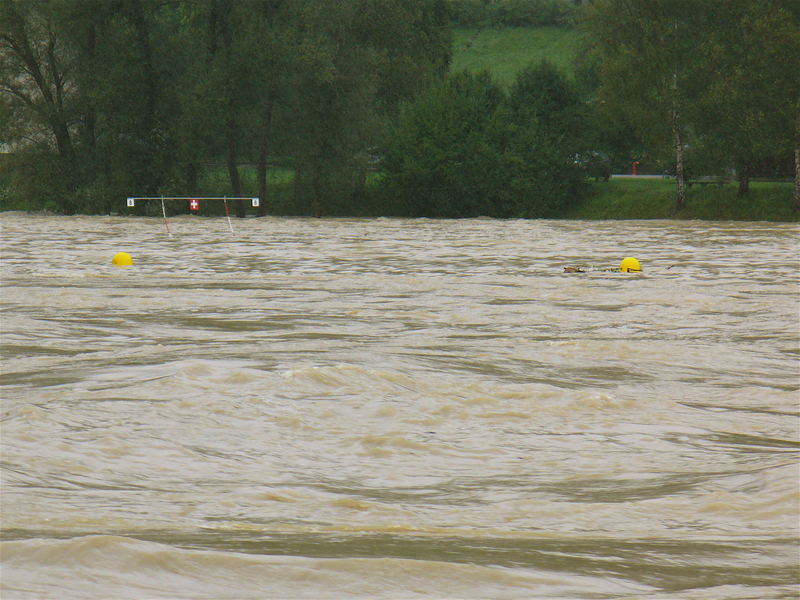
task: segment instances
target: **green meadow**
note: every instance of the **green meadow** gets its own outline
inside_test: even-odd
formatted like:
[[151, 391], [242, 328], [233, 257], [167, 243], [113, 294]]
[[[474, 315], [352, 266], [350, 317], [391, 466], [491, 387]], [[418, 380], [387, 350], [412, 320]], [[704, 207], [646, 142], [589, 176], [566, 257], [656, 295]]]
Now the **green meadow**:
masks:
[[574, 61], [581, 37], [580, 32], [573, 28], [550, 27], [522, 28], [488, 28], [459, 28], [454, 31], [453, 59], [450, 70], [456, 72], [464, 70], [472, 71], [489, 70], [503, 85], [510, 85], [519, 71], [529, 64], [539, 62], [546, 59], [567, 73], [572, 73], [574, 66]]
[[[586, 199], [567, 208], [558, 218], [589, 220], [675, 219], [688, 220], [776, 221], [800, 222], [800, 211], [794, 210], [792, 196], [793, 182], [751, 182], [751, 192], [745, 196], [737, 196], [738, 185], [735, 181], [722, 185], [692, 186], [687, 191], [687, 202], [683, 210], [676, 212], [676, 184], [673, 178], [615, 178], [607, 182], [588, 181], [589, 190]], [[302, 214], [303, 210], [294, 195], [292, 170], [285, 167], [274, 167], [269, 170], [267, 212], [274, 215]], [[356, 203], [340, 207], [337, 213], [358, 216], [381, 216], [383, 204], [377, 184], [380, 179], [380, 173], [369, 173], [366, 196]], [[227, 171], [220, 166], [206, 171], [201, 184], [208, 195], [224, 195], [228, 189]], [[257, 189], [255, 169], [246, 166], [241, 172], [245, 193], [255, 195]], [[204, 214], [211, 214], [222, 209], [215, 207], [204, 207]]]
[[687, 191], [686, 207], [676, 213], [676, 182], [671, 179], [616, 179], [612, 178], [609, 182], [590, 182], [590, 193], [585, 201], [572, 207], [561, 216], [565, 218], [594, 220], [605, 219], [678, 219], [800, 222], [800, 211], [794, 210], [792, 196], [793, 182], [750, 182], [750, 193], [744, 196], [737, 196], [738, 184], [733, 182], [722, 185], [692, 186]]

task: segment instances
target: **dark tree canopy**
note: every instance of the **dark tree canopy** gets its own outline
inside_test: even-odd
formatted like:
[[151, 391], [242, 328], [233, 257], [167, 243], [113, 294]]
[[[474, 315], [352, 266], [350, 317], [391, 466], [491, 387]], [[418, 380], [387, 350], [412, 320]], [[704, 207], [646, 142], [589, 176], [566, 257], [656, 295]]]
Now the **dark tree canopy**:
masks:
[[416, 216], [449, 217], [457, 216], [548, 217], [579, 197], [582, 191], [583, 174], [574, 161], [580, 149], [580, 132], [585, 124], [579, 98], [572, 85], [550, 64], [544, 63], [522, 71], [508, 94], [485, 72], [477, 74], [459, 73], [429, 91], [413, 103], [406, 105], [386, 148], [385, 185], [389, 193], [400, 202], [399, 212]]
[[[291, 183], [281, 189], [288, 214], [399, 214], [437, 216], [551, 217], [561, 214], [584, 193], [585, 166], [599, 157], [619, 167], [639, 158], [676, 177], [678, 209], [687, 202], [687, 182], [697, 174], [736, 176], [742, 196], [747, 196], [751, 177], [795, 173], [795, 201], [800, 210], [800, 5], [792, 0], [596, 0], [582, 4], [569, 0], [207, 0], [1, 0], [0, 5], [0, 131], [4, 192], [30, 208], [93, 213], [118, 210], [120, 200], [131, 194], [194, 194], [209, 186], [235, 197], [255, 188], [263, 199], [260, 215], [270, 204], [270, 165], [291, 171]], [[523, 69], [507, 90], [485, 73], [449, 73], [453, 22], [485, 26], [573, 25], [580, 21], [586, 43], [574, 79], [546, 62]]]
[[227, 167], [232, 195], [242, 195], [241, 163], [258, 163], [262, 194], [266, 194], [266, 160], [271, 153], [292, 157], [302, 183], [310, 180], [311, 212], [323, 212], [321, 191], [363, 185], [364, 152], [377, 144], [386, 121], [399, 103], [446, 73], [451, 50], [443, 0], [200, 0], [191, 3], [179, 0], [4, 0], [0, 5], [0, 105], [2, 138], [13, 150], [12, 186], [17, 194], [67, 212], [107, 212], [127, 195], [195, 191], [203, 164], [222, 161]]

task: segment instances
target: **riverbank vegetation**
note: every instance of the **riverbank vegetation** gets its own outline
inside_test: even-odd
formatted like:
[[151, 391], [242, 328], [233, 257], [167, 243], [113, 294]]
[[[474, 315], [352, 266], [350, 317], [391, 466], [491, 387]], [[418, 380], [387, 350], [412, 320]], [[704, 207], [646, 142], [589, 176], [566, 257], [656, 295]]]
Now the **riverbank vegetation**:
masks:
[[[124, 198], [133, 195], [259, 195], [262, 200], [259, 214], [620, 218], [695, 218], [797, 220], [800, 204], [800, 5], [789, 0], [594, 0], [338, 0], [79, 0], [8, 0], [0, 5], [0, 204], [0, 209], [48, 210], [65, 213], [126, 212]], [[627, 172], [635, 162], [639, 172], [671, 175], [670, 179], [601, 182], [612, 172]], [[737, 183], [689, 187], [703, 176], [725, 177]], [[755, 178], [792, 178], [797, 183], [766, 185]], [[144, 215], [146, 205], [130, 210]]]
[[682, 210], [676, 210], [674, 179], [612, 178], [608, 183], [590, 183], [590, 192], [585, 200], [562, 213], [562, 218], [595, 220], [604, 219], [684, 219], [756, 221], [800, 221], [800, 211], [795, 210], [791, 199], [793, 188], [792, 182], [751, 182], [749, 194], [738, 195], [738, 186], [734, 181], [723, 185], [691, 186], [687, 191], [686, 204]]

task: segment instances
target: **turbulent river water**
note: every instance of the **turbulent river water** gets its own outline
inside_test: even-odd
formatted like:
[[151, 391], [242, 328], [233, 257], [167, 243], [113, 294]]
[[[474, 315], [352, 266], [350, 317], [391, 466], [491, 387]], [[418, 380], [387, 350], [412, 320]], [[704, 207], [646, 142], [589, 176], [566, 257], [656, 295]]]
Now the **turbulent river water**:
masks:
[[[800, 228], [791, 224], [646, 221], [622, 222], [266, 218], [233, 221], [233, 235], [222, 218], [173, 218], [169, 236], [158, 219], [36, 216], [5, 212], [2, 224], [2, 600], [25, 598], [472, 598], [789, 599], [800, 595], [798, 560], [800, 349]], [[645, 268], [639, 275], [607, 271], [633, 255]], [[134, 267], [111, 266], [117, 250], [132, 254]], [[580, 264], [590, 272], [565, 274], [562, 266]]]

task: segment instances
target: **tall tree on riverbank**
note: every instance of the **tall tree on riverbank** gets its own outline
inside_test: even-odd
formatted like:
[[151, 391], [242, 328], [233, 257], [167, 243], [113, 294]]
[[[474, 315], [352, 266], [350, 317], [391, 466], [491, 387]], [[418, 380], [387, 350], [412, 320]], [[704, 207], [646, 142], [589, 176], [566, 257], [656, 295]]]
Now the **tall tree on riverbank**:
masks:
[[297, 195], [309, 197], [310, 214], [319, 215], [324, 211], [323, 198], [341, 205], [357, 201], [363, 189], [370, 147], [377, 145], [386, 117], [400, 101], [443, 74], [450, 57], [450, 37], [446, 30], [442, 0], [344, 0], [333, 4], [324, 0], [295, 0], [293, 7], [299, 20], [302, 36], [296, 50], [297, 70], [292, 81], [290, 120], [289, 125], [294, 135], [291, 150], [295, 160]]
[[694, 85], [700, 55], [698, 51], [703, 29], [702, 14], [696, 0], [597, 0], [591, 4], [587, 14], [587, 25], [601, 57], [601, 101], [620, 118], [624, 118], [634, 126], [643, 140], [656, 149], [671, 145], [674, 154], [677, 188], [676, 207], [679, 211], [686, 203], [686, 165], [685, 154], [693, 116], [693, 107], [690, 93]]
[[[690, 143], [695, 154], [704, 147], [714, 149], [717, 173], [734, 167], [739, 183], [739, 195], [748, 194], [750, 178], [759, 164], [785, 161], [800, 144], [800, 70], [800, 4], [792, 0], [767, 0], [758, 3], [747, 0], [595, 0], [587, 12], [588, 29], [600, 55], [602, 81], [600, 95], [608, 112], [633, 124], [653, 151], [666, 146], [668, 136], [675, 155], [678, 210], [685, 205], [686, 151]], [[800, 153], [796, 153], [796, 181], [800, 180]]]
[[547, 217], [558, 213], [564, 206], [582, 195], [585, 174], [575, 159], [589, 148], [587, 139], [588, 121], [585, 107], [574, 84], [551, 63], [544, 61], [537, 65], [531, 65], [520, 72], [510, 89], [505, 117], [510, 131], [510, 151], [521, 158], [511, 181], [518, 192], [511, 195], [514, 207], [509, 212], [515, 216], [532, 217]]
[[[249, 17], [250, 3], [240, 3], [235, 0], [206, 0], [202, 23], [205, 29], [206, 53], [205, 62], [207, 69], [206, 78], [208, 98], [219, 128], [219, 139], [223, 140], [225, 161], [233, 197], [241, 197], [243, 193], [239, 164], [241, 160], [245, 114], [251, 102], [254, 89], [254, 77], [249, 56], [255, 42], [247, 33], [244, 24]], [[236, 216], [245, 217], [243, 200], [236, 200]]]
[[160, 5], [149, 0], [128, 0], [71, 2], [67, 0], [7, 0], [0, 4], [0, 77], [2, 84], [0, 100], [10, 118], [4, 124], [3, 139], [13, 145], [15, 167], [12, 172], [12, 183], [23, 196], [46, 200], [65, 212], [107, 211], [114, 201], [107, 192], [116, 189], [120, 195], [156, 191], [171, 168], [171, 149], [168, 135], [164, 80], [168, 75], [169, 44], [159, 40], [170, 40], [169, 20], [155, 18]]
[[709, 15], [701, 50], [701, 69], [696, 96], [700, 109], [697, 113], [697, 130], [706, 135], [716, 147], [724, 148], [734, 166], [739, 182], [739, 195], [746, 195], [755, 165], [766, 160], [775, 162], [792, 154], [797, 146], [798, 102], [800, 91], [800, 5], [786, 0], [766, 0], [759, 2], [744, 0], [706, 0], [702, 6]]
[[296, 57], [294, 50], [300, 37], [300, 26], [294, 16], [292, 0], [254, 0], [249, 19], [243, 24], [248, 38], [256, 41], [251, 50], [250, 59], [257, 74], [253, 110], [256, 136], [256, 170], [257, 192], [261, 200], [258, 211], [259, 216], [265, 215], [270, 201], [268, 183], [268, 158], [273, 150], [275, 118], [280, 106], [290, 95], [292, 73], [294, 69]]
[[69, 126], [76, 117], [75, 109], [70, 102], [73, 69], [71, 52], [67, 49], [54, 10], [40, 11], [36, 3], [29, 0], [7, 0], [0, 4], [0, 90], [3, 104], [5, 139], [7, 143], [24, 146], [40, 154], [46, 154], [52, 144], [56, 152], [55, 166], [65, 191], [73, 191], [79, 183], [75, 145]]

